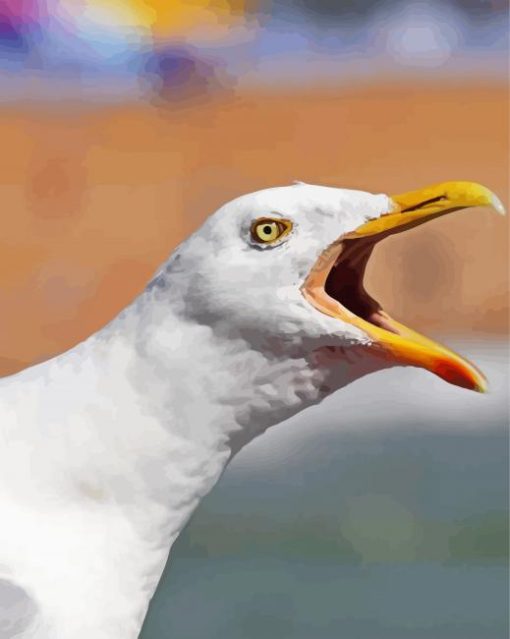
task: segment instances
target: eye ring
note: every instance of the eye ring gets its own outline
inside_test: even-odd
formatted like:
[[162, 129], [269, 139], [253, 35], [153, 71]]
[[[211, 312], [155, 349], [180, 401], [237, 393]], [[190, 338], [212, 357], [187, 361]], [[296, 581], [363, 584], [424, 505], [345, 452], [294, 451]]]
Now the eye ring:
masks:
[[260, 244], [273, 244], [289, 233], [292, 228], [292, 223], [289, 219], [275, 218], [259, 218], [252, 223], [251, 228], [251, 236], [254, 241]]

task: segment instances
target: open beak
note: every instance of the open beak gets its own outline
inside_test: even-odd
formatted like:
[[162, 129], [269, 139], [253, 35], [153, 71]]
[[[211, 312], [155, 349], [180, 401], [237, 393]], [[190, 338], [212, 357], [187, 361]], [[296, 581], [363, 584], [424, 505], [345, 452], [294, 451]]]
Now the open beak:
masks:
[[320, 311], [357, 327], [371, 338], [370, 348], [381, 357], [394, 363], [420, 367], [430, 371], [452, 384], [483, 393], [487, 388], [486, 378], [475, 366], [454, 352], [391, 318], [364, 289], [363, 278], [368, 259], [376, 243], [387, 236], [407, 230], [430, 220], [461, 209], [476, 206], [491, 206], [499, 213], [504, 214], [503, 206], [497, 197], [488, 189], [478, 184], [469, 182], [447, 182], [391, 197], [394, 205], [391, 211], [365, 223], [352, 232], [341, 237], [324, 251], [303, 284], [302, 291], [307, 300]]

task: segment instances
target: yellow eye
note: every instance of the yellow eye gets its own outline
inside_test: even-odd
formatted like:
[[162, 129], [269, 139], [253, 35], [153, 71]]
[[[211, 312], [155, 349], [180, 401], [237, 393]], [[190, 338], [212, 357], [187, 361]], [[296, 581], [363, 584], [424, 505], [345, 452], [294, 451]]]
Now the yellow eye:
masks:
[[257, 220], [252, 224], [251, 233], [254, 240], [260, 243], [270, 243], [274, 242], [290, 231], [292, 227], [291, 221], [282, 219], [275, 220], [275, 219], [266, 218]]

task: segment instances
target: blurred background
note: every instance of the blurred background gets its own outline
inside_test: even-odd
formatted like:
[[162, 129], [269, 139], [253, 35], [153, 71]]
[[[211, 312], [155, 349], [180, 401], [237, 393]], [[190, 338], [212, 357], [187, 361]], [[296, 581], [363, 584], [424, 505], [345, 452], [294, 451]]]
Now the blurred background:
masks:
[[[298, 180], [392, 194], [447, 180], [476, 180], [493, 189], [509, 206], [508, 11], [506, 0], [385, 0], [0, 0], [0, 196], [3, 230], [0, 236], [0, 373], [6, 375], [65, 350], [104, 325], [137, 294], [172, 249], [224, 201], [248, 191]], [[381, 243], [369, 266], [368, 287], [394, 316], [470, 355], [488, 374], [492, 392], [483, 398], [449, 386], [420, 371], [401, 369], [368, 377], [258, 440], [239, 455], [179, 540], [145, 626], [143, 638], [302, 639], [505, 639], [507, 635], [508, 222], [486, 210], [472, 210], [442, 219]]]

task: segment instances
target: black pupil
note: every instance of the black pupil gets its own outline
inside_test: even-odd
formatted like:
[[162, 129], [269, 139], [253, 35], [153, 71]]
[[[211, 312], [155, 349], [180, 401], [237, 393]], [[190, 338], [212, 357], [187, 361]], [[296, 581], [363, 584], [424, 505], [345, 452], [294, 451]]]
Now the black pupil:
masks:
[[272, 232], [272, 227], [268, 225], [267, 225], [263, 227], [263, 230], [264, 234], [270, 235]]

